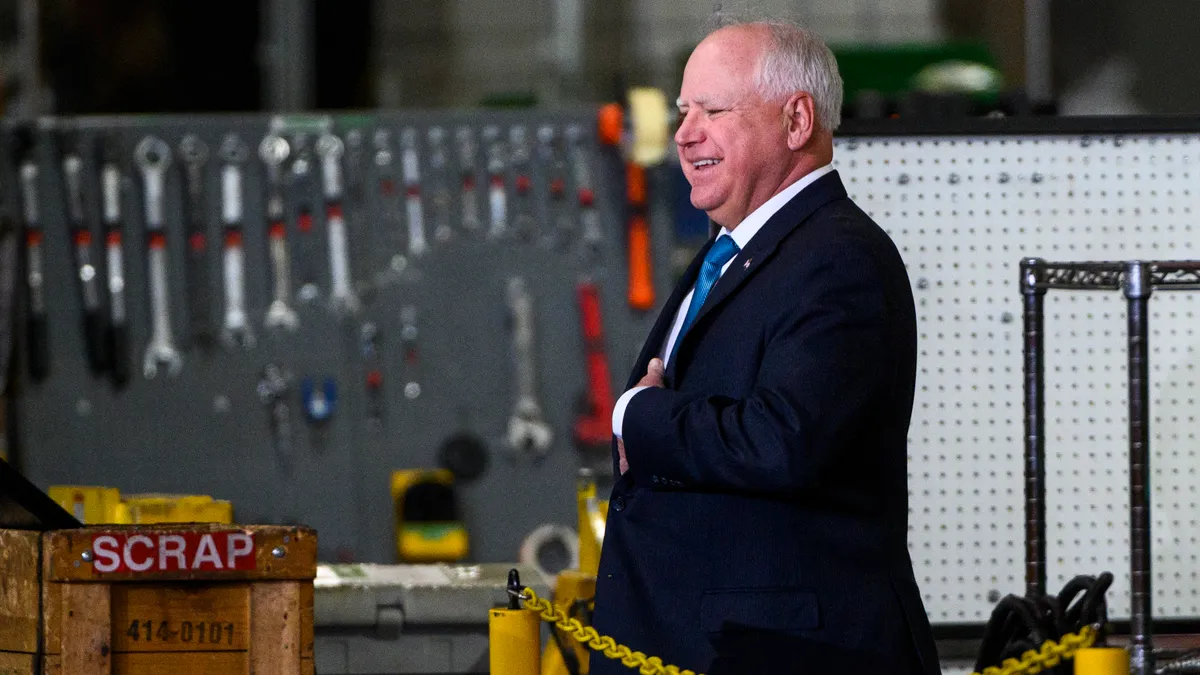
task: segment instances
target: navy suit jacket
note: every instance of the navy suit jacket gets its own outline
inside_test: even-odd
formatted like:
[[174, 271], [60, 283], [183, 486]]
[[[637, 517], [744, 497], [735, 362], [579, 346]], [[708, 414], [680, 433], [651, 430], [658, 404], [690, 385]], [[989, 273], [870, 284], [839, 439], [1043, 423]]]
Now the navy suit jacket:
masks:
[[[939, 673], [937, 654], [907, 549], [907, 434], [912, 410], [916, 364], [916, 323], [913, 297], [903, 261], [889, 236], [849, 199], [836, 171], [813, 182], [769, 219], [722, 275], [667, 367], [665, 387], [644, 390], [633, 397], [623, 417], [623, 438], [630, 471], [618, 478], [612, 491], [597, 585], [594, 627], [633, 649], [698, 672], [755, 673]], [[694, 284], [708, 243], [699, 253], [662, 310], [628, 381], [633, 387], [663, 343], [682, 299]], [[591, 674], [625, 675], [633, 670], [593, 653]]]

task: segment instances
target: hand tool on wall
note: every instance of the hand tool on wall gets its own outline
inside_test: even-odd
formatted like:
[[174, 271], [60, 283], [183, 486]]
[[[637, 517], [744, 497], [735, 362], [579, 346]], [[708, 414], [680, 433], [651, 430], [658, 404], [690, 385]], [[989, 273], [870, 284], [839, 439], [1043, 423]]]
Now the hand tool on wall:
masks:
[[165, 366], [169, 377], [176, 377], [182, 369], [182, 358], [175, 345], [170, 316], [169, 270], [166, 233], [164, 223], [165, 172], [171, 160], [170, 148], [166, 142], [154, 136], [146, 136], [136, 146], [134, 156], [142, 175], [144, 198], [149, 292], [150, 296], [152, 332], [143, 360], [143, 374], [148, 380], [156, 377], [160, 366]]
[[243, 167], [249, 156], [249, 149], [237, 134], [229, 134], [223, 138], [218, 154], [221, 160], [221, 208], [223, 233], [222, 272], [224, 296], [224, 315], [221, 332], [221, 342], [228, 350], [240, 346], [247, 349], [255, 347], [256, 339], [246, 311], [244, 234]]
[[[379, 207], [383, 216], [386, 246], [390, 258], [406, 258], [398, 253], [400, 232], [400, 205], [395, 166], [395, 154], [392, 147], [392, 134], [388, 129], [378, 128], [373, 133], [374, 162], [377, 170], [378, 182]], [[411, 237], [408, 244], [411, 248]], [[389, 264], [393, 261], [388, 259]]]
[[410, 400], [418, 398], [423, 390], [420, 381], [420, 355], [418, 347], [419, 332], [417, 325], [417, 310], [415, 305], [406, 305], [401, 308], [400, 314], [401, 326], [401, 352], [403, 356], [403, 378], [404, 382], [403, 391], [405, 397]]
[[126, 307], [123, 228], [121, 220], [121, 174], [120, 163], [121, 151], [119, 142], [113, 135], [102, 138], [100, 147], [101, 165], [100, 174], [101, 184], [102, 218], [105, 236], [106, 271], [109, 306], [108, 337], [106, 341], [109, 369], [116, 387], [123, 387], [128, 381], [130, 373], [129, 354], [129, 331]]
[[647, 215], [648, 205], [645, 169], [639, 165], [631, 162], [626, 164], [627, 194], [627, 201], [630, 211], [628, 227], [628, 305], [638, 311], [647, 311], [653, 308], [655, 301], [652, 268], [652, 255]]
[[594, 183], [583, 128], [577, 124], [569, 124], [564, 132], [569, 149], [569, 159], [576, 188], [579, 216], [582, 232], [583, 251], [586, 258], [596, 260], [600, 255], [603, 242], [603, 235], [598, 214], [595, 207]]
[[257, 387], [257, 392], [261, 401], [267, 409], [272, 438], [277, 459], [285, 468], [289, 466], [292, 447], [293, 433], [292, 412], [288, 400], [291, 393], [291, 377], [284, 368], [276, 364], [268, 364], [263, 369]]
[[14, 151], [21, 188], [21, 200], [23, 213], [26, 251], [26, 285], [28, 308], [27, 325], [28, 353], [30, 376], [35, 381], [41, 381], [49, 375], [50, 365], [50, 342], [48, 318], [44, 286], [43, 233], [40, 217], [39, 187], [39, 171], [32, 134], [30, 130], [22, 128], [15, 131], [13, 137]]
[[325, 377], [319, 387], [312, 377], [304, 377], [301, 382], [301, 398], [306, 419], [315, 432], [315, 446], [321, 449], [325, 448], [325, 440], [329, 423], [335, 413], [337, 404], [337, 389], [336, 382], [331, 378]]
[[286, 139], [272, 133], [264, 137], [259, 146], [259, 155], [266, 171], [266, 181], [265, 220], [268, 226], [269, 251], [273, 278], [273, 299], [268, 308], [264, 323], [267, 329], [283, 328], [294, 332], [299, 326], [298, 314], [291, 306], [290, 258], [287, 245], [284, 208], [284, 190], [282, 166], [290, 153], [290, 147]]
[[511, 328], [517, 395], [513, 411], [508, 423], [508, 442], [514, 452], [524, 455], [532, 453], [536, 459], [545, 456], [553, 440], [553, 431], [543, 416], [543, 409], [538, 401], [536, 386], [536, 354], [533, 299], [522, 277], [513, 277], [508, 281], [507, 300], [511, 315]]
[[533, 179], [531, 169], [531, 159], [532, 151], [531, 144], [525, 125], [516, 124], [509, 128], [509, 141], [511, 152], [511, 165], [513, 173], [516, 193], [515, 214], [513, 218], [513, 229], [516, 236], [525, 241], [531, 241], [535, 235], [536, 223], [533, 213], [532, 197]]
[[359, 303], [353, 289], [350, 268], [350, 256], [346, 221], [343, 212], [343, 200], [342, 159], [345, 149], [342, 140], [335, 135], [326, 133], [317, 140], [317, 152], [322, 161], [322, 172], [331, 277], [330, 306], [338, 314], [348, 314], [358, 311]]
[[199, 347], [208, 348], [213, 344], [213, 329], [211, 287], [209, 267], [208, 219], [205, 196], [209, 148], [196, 134], [187, 134], [181, 140], [178, 147], [184, 183], [184, 202], [185, 232], [187, 239], [187, 255], [185, 261], [185, 287], [187, 299], [190, 337]]
[[483, 129], [482, 138], [486, 151], [489, 180], [488, 195], [490, 216], [489, 237], [493, 239], [500, 239], [507, 235], [507, 202], [506, 187], [504, 175], [506, 154], [499, 126], [489, 125]]
[[566, 169], [561, 150], [560, 137], [552, 125], [542, 125], [537, 132], [537, 146], [538, 158], [547, 171], [547, 188], [549, 199], [548, 212], [553, 227], [545, 229], [543, 240], [548, 247], [566, 250], [574, 239], [574, 227], [565, 202], [566, 188]]
[[302, 133], [293, 137], [291, 151], [292, 194], [297, 203], [297, 235], [294, 253], [297, 258], [299, 273], [299, 286], [296, 298], [302, 303], [310, 303], [320, 296], [317, 268], [319, 243], [314, 233], [313, 203], [316, 195], [312, 180], [313, 163], [312, 154], [307, 135]]
[[369, 425], [378, 428], [383, 426], [385, 422], [385, 410], [383, 392], [383, 378], [378, 345], [379, 337], [378, 327], [374, 322], [366, 321], [360, 328], [360, 343], [365, 370], [365, 390], [367, 397], [367, 418]]
[[477, 158], [477, 150], [473, 130], [469, 127], [463, 126], [456, 129], [455, 135], [458, 151], [461, 183], [460, 219], [464, 229], [474, 232], [479, 230], [481, 226], [476, 188]]
[[603, 326], [599, 293], [595, 283], [587, 281], [578, 284], [577, 291], [582, 335], [586, 354], [588, 390], [585, 413], [576, 420], [574, 430], [576, 443], [582, 449], [600, 449], [607, 458], [612, 437], [612, 417], [614, 404], [608, 360], [604, 345]]
[[405, 192], [405, 202], [408, 231], [408, 251], [410, 256], [417, 257], [423, 255], [427, 250], [427, 245], [421, 192], [420, 165], [417, 143], [417, 133], [415, 129], [408, 127], [402, 130], [400, 140], [402, 173]]
[[429, 147], [429, 175], [426, 182], [432, 186], [431, 210], [434, 227], [434, 237], [436, 241], [444, 243], [452, 239], [452, 228], [450, 224], [450, 207], [451, 199], [447, 179], [447, 171], [446, 132], [442, 126], [431, 126], [427, 131], [427, 139]]
[[93, 261], [92, 232], [85, 217], [84, 194], [84, 163], [80, 145], [83, 139], [73, 133], [65, 133], [60, 138], [62, 145], [62, 172], [67, 214], [83, 311], [82, 325], [85, 353], [89, 367], [96, 374], [102, 373], [106, 368], [105, 327], [98, 271]]

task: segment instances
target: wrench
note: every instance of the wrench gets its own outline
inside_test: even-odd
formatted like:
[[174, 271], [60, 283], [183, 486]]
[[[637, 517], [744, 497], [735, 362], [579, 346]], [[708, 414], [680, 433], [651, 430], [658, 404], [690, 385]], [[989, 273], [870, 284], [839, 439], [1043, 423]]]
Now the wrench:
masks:
[[462, 177], [461, 208], [460, 218], [463, 227], [469, 231], [477, 231], [480, 227], [480, 221], [476, 189], [476, 147], [472, 130], [468, 127], [458, 127], [455, 134], [459, 153], [459, 169]]
[[270, 329], [281, 328], [293, 331], [299, 327], [298, 315], [289, 304], [291, 295], [290, 272], [290, 260], [287, 247], [284, 219], [284, 201], [281, 168], [290, 153], [289, 142], [277, 135], [265, 136], [259, 146], [259, 155], [266, 168], [268, 186], [266, 205], [266, 218], [269, 228], [269, 245], [274, 285], [274, 295], [265, 318], [265, 326]]
[[504, 177], [505, 161], [505, 151], [500, 131], [497, 126], [492, 125], [484, 128], [483, 133], [483, 140], [487, 148], [487, 168], [489, 175], [489, 191], [490, 223], [489, 236], [494, 239], [503, 238], [507, 233], [507, 214], [506, 191]]
[[290, 394], [292, 376], [282, 367], [275, 364], [268, 364], [264, 368], [256, 389], [262, 403], [267, 408], [273, 440], [278, 461], [286, 467], [290, 467], [290, 456], [293, 434], [291, 409], [288, 400]]
[[42, 247], [44, 235], [40, 222], [38, 185], [39, 168], [33, 153], [32, 135], [25, 131], [19, 131], [15, 139], [19, 166], [25, 234], [27, 270], [26, 279], [29, 304], [28, 331], [30, 376], [37, 382], [49, 376], [50, 364], [50, 350], [49, 327], [44, 285]]
[[508, 423], [508, 442], [514, 452], [526, 454], [532, 451], [539, 457], [545, 455], [553, 440], [553, 431], [544, 419], [541, 407], [536, 397], [536, 376], [534, 344], [533, 300], [522, 277], [512, 277], [508, 285], [508, 303], [513, 319], [512, 333], [517, 391], [517, 397], [514, 409]]
[[402, 165], [402, 173], [405, 189], [405, 198], [409, 240], [408, 250], [410, 255], [416, 257], [424, 254], [428, 248], [426, 238], [421, 194], [419, 156], [417, 146], [417, 134], [413, 128], [406, 128], [401, 131]]
[[92, 233], [85, 219], [83, 188], [83, 160], [79, 149], [80, 139], [75, 136], [64, 139], [64, 153], [62, 159], [64, 186], [67, 199], [67, 214], [71, 229], [76, 267], [81, 293], [84, 313], [83, 322], [86, 356], [93, 372], [100, 373], [106, 369], [104, 342], [105, 328], [102, 314], [99, 281], [96, 268], [92, 261]]
[[427, 132], [427, 138], [430, 148], [429, 164], [432, 176], [432, 182], [434, 194], [432, 200], [435, 226], [434, 231], [434, 236], [436, 240], [443, 243], [449, 241], [453, 235], [448, 215], [451, 198], [447, 188], [445, 175], [447, 164], [445, 145], [446, 132], [441, 126], [432, 126]]
[[154, 136], [147, 136], [135, 147], [135, 159], [142, 173], [145, 194], [146, 228], [148, 236], [148, 272], [152, 319], [152, 335], [145, 352], [143, 363], [143, 374], [148, 380], [156, 377], [160, 365], [166, 366], [168, 376], [176, 377], [182, 369], [182, 359], [174, 344], [170, 316], [166, 238], [163, 226], [163, 204], [165, 171], [171, 160], [171, 152], [166, 142]]
[[574, 225], [568, 215], [564, 199], [566, 191], [565, 166], [562, 156], [559, 136], [552, 125], [544, 125], [538, 129], [538, 155], [540, 160], [547, 168], [549, 181], [548, 188], [550, 199], [549, 212], [554, 225], [553, 229], [546, 232], [544, 243], [551, 248], [565, 249], [572, 242]]
[[109, 360], [114, 384], [122, 388], [129, 380], [128, 344], [129, 340], [124, 286], [123, 237], [121, 218], [121, 171], [119, 167], [120, 148], [116, 138], [106, 137], [103, 142], [101, 153], [101, 179], [102, 215], [105, 231], [107, 286], [109, 297], [109, 327], [108, 342]]
[[417, 308], [413, 305], [405, 305], [400, 309], [401, 331], [401, 349], [404, 359], [403, 392], [405, 397], [411, 400], [419, 397], [422, 391], [420, 381], [420, 361], [418, 345], [419, 332], [417, 326]]
[[207, 348], [212, 342], [211, 322], [212, 308], [208, 260], [207, 216], [204, 191], [209, 148], [196, 134], [188, 134], [181, 139], [178, 147], [186, 186], [185, 195], [186, 231], [188, 238], [188, 250], [185, 273], [190, 334], [197, 344]]
[[291, 165], [292, 180], [294, 188], [293, 195], [298, 196], [299, 205], [297, 217], [297, 243], [295, 249], [299, 258], [300, 282], [297, 298], [301, 303], [309, 303], [317, 299], [320, 294], [316, 270], [317, 245], [313, 237], [314, 218], [313, 218], [312, 151], [306, 134], [300, 133], [294, 137], [291, 148], [293, 157]]
[[342, 209], [343, 187], [341, 162], [344, 151], [343, 141], [335, 135], [326, 133], [317, 140], [316, 150], [322, 160], [323, 190], [326, 203], [326, 216], [330, 257], [331, 282], [330, 303], [332, 309], [337, 313], [348, 314], [357, 312], [359, 304], [352, 287], [346, 222]]
[[517, 236], [526, 241], [531, 240], [535, 234], [536, 222], [532, 213], [531, 192], [533, 187], [530, 163], [531, 159], [531, 146], [525, 125], [513, 125], [508, 132], [511, 151], [511, 163], [515, 177], [515, 186], [517, 195], [516, 212], [514, 219], [514, 229]]
[[225, 312], [220, 338], [223, 345], [230, 350], [238, 346], [248, 349], [253, 348], [256, 342], [245, 307], [243, 223], [244, 211], [242, 196], [242, 166], [248, 159], [249, 151], [245, 143], [235, 134], [229, 134], [223, 140], [218, 152], [223, 162], [221, 173], [222, 197], [222, 218], [224, 233], [223, 260], [223, 275], [225, 302]]
[[570, 149], [570, 157], [575, 179], [582, 229], [582, 236], [586, 256], [593, 258], [599, 257], [603, 237], [598, 214], [594, 207], [595, 197], [591, 169], [587, 152], [583, 128], [577, 124], [568, 125], [565, 133]]

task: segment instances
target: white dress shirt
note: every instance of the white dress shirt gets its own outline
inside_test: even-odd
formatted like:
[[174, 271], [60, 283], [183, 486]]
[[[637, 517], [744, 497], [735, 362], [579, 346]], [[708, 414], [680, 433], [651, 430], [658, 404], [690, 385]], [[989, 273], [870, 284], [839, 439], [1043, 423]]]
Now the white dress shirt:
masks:
[[[722, 226], [719, 236], [730, 235], [740, 251], [745, 249], [752, 238], [774, 214], [809, 185], [833, 170], [833, 166], [828, 164], [809, 173], [774, 196], [750, 214], [737, 226], [731, 231]], [[694, 287], [684, 298], [676, 311], [671, 331], [657, 354], [666, 369], [673, 346], [678, 337], [694, 292]], [[647, 387], [633, 387], [624, 393], [615, 403], [612, 421], [614, 435], [621, 439], [624, 413], [630, 401], [637, 393]], [[721, 270], [722, 276], [737, 256], [725, 263]]]

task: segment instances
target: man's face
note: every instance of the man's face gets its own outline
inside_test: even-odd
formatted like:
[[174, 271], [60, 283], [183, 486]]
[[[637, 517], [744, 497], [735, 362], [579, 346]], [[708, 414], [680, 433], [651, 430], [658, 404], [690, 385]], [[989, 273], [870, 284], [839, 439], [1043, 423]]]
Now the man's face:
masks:
[[754, 86], [757, 63], [767, 36], [762, 32], [737, 26], [713, 33], [695, 49], [685, 68], [679, 100], [680, 124], [675, 136], [679, 158], [686, 177], [691, 185], [691, 202], [696, 208], [706, 211], [713, 221], [729, 228], [736, 227], [746, 216], [776, 193], [787, 171], [790, 152], [787, 145], [782, 104], [777, 105], [764, 102]]

